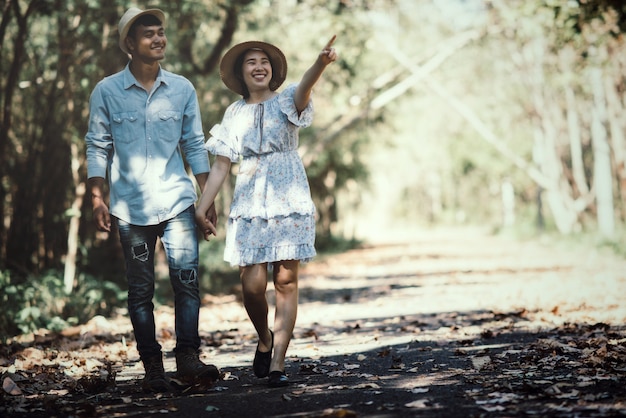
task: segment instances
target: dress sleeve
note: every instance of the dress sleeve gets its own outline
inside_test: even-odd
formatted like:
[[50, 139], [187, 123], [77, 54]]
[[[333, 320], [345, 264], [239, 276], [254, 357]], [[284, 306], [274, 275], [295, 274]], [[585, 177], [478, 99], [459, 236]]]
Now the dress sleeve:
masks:
[[286, 89], [281, 92], [278, 99], [280, 109], [287, 117], [290, 122], [299, 127], [309, 127], [312, 123], [314, 110], [312, 100], [310, 100], [305, 109], [298, 116], [298, 112], [296, 108], [294, 98], [297, 85], [294, 83], [289, 85]]
[[232, 163], [239, 162], [240, 156], [240, 152], [237, 139], [231, 135], [231, 129], [230, 129], [233, 118], [232, 105], [226, 111], [222, 122], [213, 126], [209, 133], [209, 138], [204, 146], [210, 154], [223, 156], [229, 158]]

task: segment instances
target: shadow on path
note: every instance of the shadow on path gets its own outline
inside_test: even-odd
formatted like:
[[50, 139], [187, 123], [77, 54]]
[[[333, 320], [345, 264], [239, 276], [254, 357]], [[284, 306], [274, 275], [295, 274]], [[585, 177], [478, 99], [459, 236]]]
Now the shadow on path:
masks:
[[[408, 243], [368, 247], [316, 260], [302, 269], [299, 317], [286, 366], [292, 385], [283, 389], [269, 389], [263, 379], [254, 378], [250, 369], [257, 338], [236, 295], [207, 296], [201, 311], [203, 360], [217, 364], [224, 378], [211, 387], [187, 387], [174, 394], [151, 395], [140, 392], [136, 381], [143, 376], [128, 318], [96, 318], [88, 324], [57, 334], [42, 332], [17, 338], [0, 347], [0, 369], [5, 387], [0, 396], [0, 415], [9, 417], [94, 416], [249, 417], [598, 417], [626, 415], [626, 267], [624, 260], [586, 250], [564, 250], [535, 242], [523, 243], [480, 235], [426, 235]], [[158, 308], [157, 325], [166, 355], [166, 370], [172, 374], [176, 366], [171, 351], [175, 345], [172, 307]], [[21, 393], [8, 391], [7, 377]]]

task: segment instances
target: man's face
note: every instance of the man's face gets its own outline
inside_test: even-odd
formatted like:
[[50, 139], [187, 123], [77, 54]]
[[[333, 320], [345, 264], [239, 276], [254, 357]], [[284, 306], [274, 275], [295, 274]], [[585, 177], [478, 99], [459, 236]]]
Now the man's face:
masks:
[[148, 61], [156, 61], [164, 59], [165, 55], [165, 50], [167, 43], [167, 39], [163, 26], [159, 25], [148, 26], [138, 25], [135, 30], [134, 38], [130, 36], [127, 38], [128, 46], [133, 58]]

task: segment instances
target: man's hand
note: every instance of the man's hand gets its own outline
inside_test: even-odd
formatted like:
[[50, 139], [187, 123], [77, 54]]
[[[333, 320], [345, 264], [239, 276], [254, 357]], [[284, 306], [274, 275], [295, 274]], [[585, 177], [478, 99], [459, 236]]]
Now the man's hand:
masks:
[[108, 208], [100, 196], [92, 196], [93, 215], [93, 219], [99, 231], [107, 232], [111, 232], [111, 220]]
[[217, 231], [215, 227], [216, 221], [217, 223], [217, 218], [214, 204], [212, 204], [210, 208], [204, 213], [200, 210], [196, 210], [195, 215], [195, 220], [197, 225], [203, 236], [204, 240], [209, 241], [211, 235], [217, 236]]
[[98, 231], [109, 232], [111, 231], [111, 220], [109, 212], [109, 209], [104, 200], [104, 191], [105, 179], [101, 177], [93, 177], [88, 179], [88, 189], [91, 196], [91, 200], [93, 211], [93, 219]]

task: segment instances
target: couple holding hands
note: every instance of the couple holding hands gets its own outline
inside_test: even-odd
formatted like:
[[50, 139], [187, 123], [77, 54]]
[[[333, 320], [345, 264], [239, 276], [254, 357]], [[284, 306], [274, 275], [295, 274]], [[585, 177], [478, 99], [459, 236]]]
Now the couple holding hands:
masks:
[[[217, 367], [200, 361], [198, 261], [198, 229], [205, 239], [216, 234], [217, 219], [214, 201], [234, 162], [239, 165], [227, 226], [224, 260], [239, 268], [243, 292], [243, 304], [259, 338], [253, 361], [253, 373], [273, 387], [287, 386], [289, 382], [285, 369], [286, 352], [295, 326], [298, 304], [298, 270], [300, 262], [310, 261], [315, 255], [315, 211], [304, 167], [297, 150], [299, 129], [311, 125], [313, 117], [312, 89], [328, 65], [337, 59], [333, 36], [298, 82], [278, 92], [287, 75], [287, 61], [280, 49], [269, 43], [253, 41], [237, 44], [227, 51], [220, 64], [220, 75], [225, 86], [242, 97], [227, 108], [221, 122], [211, 129], [209, 139], [205, 142], [195, 87], [185, 78], [160, 68], [167, 44], [164, 13], [158, 9], [141, 10], [131, 7], [121, 18], [118, 26], [120, 47], [130, 58], [125, 69], [100, 81], [91, 94], [89, 126], [86, 136], [89, 188], [91, 194], [94, 220], [99, 230], [110, 232], [113, 224], [117, 228], [125, 258], [128, 286], [128, 309], [145, 375], [142, 385], [145, 390], [156, 392], [170, 391], [170, 386], [165, 374], [161, 346], [157, 341], [154, 314], [154, 254], [157, 238], [163, 243], [168, 259], [170, 281], [174, 291], [177, 377], [189, 383], [218, 380], [220, 373]], [[269, 307], [266, 296], [268, 274], [272, 274], [276, 298], [273, 327], [268, 322]], [[203, 193], [198, 200], [194, 184], [184, 168], [183, 155]], [[216, 156], [210, 169], [208, 152]], [[109, 193], [108, 206], [104, 198], [107, 187]]]

